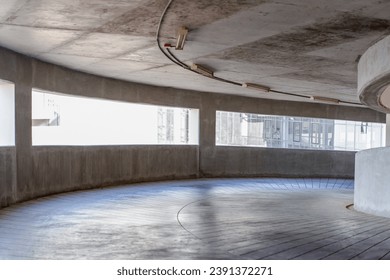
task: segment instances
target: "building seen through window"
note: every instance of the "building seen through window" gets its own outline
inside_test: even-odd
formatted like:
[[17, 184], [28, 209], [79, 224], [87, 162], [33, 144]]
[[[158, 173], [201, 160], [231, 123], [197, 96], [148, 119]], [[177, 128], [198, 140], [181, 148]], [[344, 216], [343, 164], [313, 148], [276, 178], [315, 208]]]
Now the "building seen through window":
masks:
[[346, 150], [353, 151], [385, 146], [385, 124], [364, 122], [324, 119], [299, 117], [266, 115], [217, 111], [216, 120], [216, 145], [251, 146], [278, 148], [305, 149], [338, 150]]

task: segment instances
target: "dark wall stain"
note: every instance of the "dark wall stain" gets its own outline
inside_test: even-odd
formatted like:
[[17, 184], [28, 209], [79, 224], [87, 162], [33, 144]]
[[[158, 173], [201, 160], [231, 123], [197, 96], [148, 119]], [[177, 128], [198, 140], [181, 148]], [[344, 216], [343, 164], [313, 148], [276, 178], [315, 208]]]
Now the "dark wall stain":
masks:
[[[351, 67], [356, 68], [348, 64], [346, 65], [341, 65], [337, 68], [329, 68], [325, 67], [317, 69], [313, 69], [310, 71], [299, 71], [282, 75], [280, 77], [288, 78], [296, 80], [314, 82], [327, 84], [332, 85], [336, 85], [344, 87], [348, 87], [352, 89], [356, 89], [357, 82], [357, 78], [356, 71], [351, 71]], [[355, 96], [356, 92], [354, 90], [351, 95]]]
[[144, 2], [138, 7], [124, 13], [120, 16], [113, 20], [107, 23], [96, 30], [97, 32], [108, 33], [122, 34], [131, 35], [150, 36], [154, 36], [156, 31], [157, 26], [161, 15], [168, 1], [154, 0], [149, 0]]
[[[222, 53], [214, 54], [213, 57], [229, 60], [271, 65], [296, 69], [311, 75], [303, 75], [289, 74], [283, 75], [286, 77], [305, 80], [320, 81], [333, 80], [335, 84], [356, 87], [356, 61], [347, 62], [335, 59], [309, 55], [307, 53], [364, 38], [365, 36], [378, 34], [378, 38], [383, 34], [389, 31], [390, 25], [390, 21], [381, 19], [363, 17], [355, 14], [347, 13], [340, 13], [338, 16], [325, 22], [319, 22], [309, 26], [304, 26], [285, 33], [282, 33], [253, 42], [233, 48]], [[338, 75], [333, 71], [334, 69], [343, 70], [347, 74], [343, 76]]]
[[298, 53], [302, 53], [336, 45], [361, 38], [369, 34], [384, 32], [390, 28], [390, 21], [381, 19], [362, 17], [354, 14], [346, 13], [342, 13], [337, 17], [325, 22], [316, 23], [316, 24], [302, 28], [290, 33], [279, 34], [251, 44], [247, 47], [257, 47], [257, 45], [264, 46], [281, 51]]
[[[266, 0], [201, 0], [191, 1], [174, 1], [167, 13], [161, 32], [162, 36], [169, 37], [175, 37], [176, 30], [181, 26], [185, 26], [192, 30], [213, 22], [227, 17], [241, 10], [244, 10], [262, 4]], [[97, 32], [147, 36], [154, 36], [162, 13], [168, 1], [166, 0], [150, 0], [144, 2], [137, 8], [127, 12], [115, 19], [99, 28]]]
[[[337, 17], [325, 22], [317, 23], [313, 25], [299, 28], [287, 33], [283, 33], [265, 38], [255, 42], [240, 46], [241, 47], [255, 49], [272, 54], [282, 52], [292, 54], [300, 54], [320, 49], [337, 45], [362, 38], [371, 34], [380, 34], [390, 30], [390, 21], [381, 19], [369, 18], [347, 13], [342, 13]], [[232, 51], [226, 53], [225, 56], [234, 56], [235, 49], [230, 50]]]

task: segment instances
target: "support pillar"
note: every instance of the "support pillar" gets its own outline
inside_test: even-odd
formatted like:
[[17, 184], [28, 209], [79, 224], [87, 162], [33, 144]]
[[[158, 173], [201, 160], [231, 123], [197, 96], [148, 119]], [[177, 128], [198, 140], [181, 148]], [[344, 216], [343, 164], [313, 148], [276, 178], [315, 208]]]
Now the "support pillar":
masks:
[[386, 117], [386, 147], [390, 147], [390, 114], [387, 114]]

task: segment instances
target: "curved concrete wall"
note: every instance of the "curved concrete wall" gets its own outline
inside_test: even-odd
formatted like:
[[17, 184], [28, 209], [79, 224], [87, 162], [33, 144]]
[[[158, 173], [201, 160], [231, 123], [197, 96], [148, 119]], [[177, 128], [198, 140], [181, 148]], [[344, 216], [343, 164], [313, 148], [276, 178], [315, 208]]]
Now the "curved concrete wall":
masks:
[[26, 195], [33, 197], [42, 196], [53, 193], [126, 183], [141, 182], [159, 180], [170, 180], [186, 178], [196, 178], [198, 170], [198, 146], [139, 146], [91, 146], [81, 147], [77, 146], [55, 147], [33, 147], [32, 156], [32, 170], [31, 183], [34, 187]]
[[355, 183], [354, 206], [356, 210], [376, 215], [390, 217], [390, 174], [389, 170], [390, 162], [390, 147], [380, 148], [361, 151], [356, 154], [355, 167]]
[[[354, 202], [356, 210], [376, 215], [390, 217], [390, 175], [388, 166], [390, 165], [390, 147], [362, 151], [356, 154], [355, 165], [355, 191]], [[360, 59], [358, 67], [358, 91], [361, 101], [376, 110], [388, 113], [390, 112], [390, 36], [379, 41], [368, 49]], [[389, 135], [387, 130], [387, 137]]]
[[229, 147], [220, 146], [211, 149], [204, 157], [203, 170], [203, 176], [214, 177], [235, 177], [260, 176], [278, 177], [282, 176], [291, 177], [317, 177], [352, 178], [354, 173], [354, 162], [355, 152], [331, 151], [304, 150], [266, 148], [236, 147]]
[[[354, 175], [354, 152], [339, 152], [269, 149], [226, 147], [215, 147], [215, 128], [216, 110], [221, 110], [252, 113], [314, 117], [376, 122], [385, 122], [385, 115], [368, 109], [320, 104], [268, 100], [156, 87], [126, 82], [92, 75], [46, 63], [0, 48], [0, 78], [15, 83], [15, 140], [16, 146], [12, 148], [0, 148], [0, 207], [32, 198], [60, 192], [109, 185], [155, 180], [202, 177], [249, 176], [339, 177], [350, 178]], [[31, 88], [36, 88], [68, 94], [158, 105], [198, 108], [200, 112], [199, 130], [200, 134], [199, 146], [153, 146], [49, 147], [32, 147], [31, 130]]]
[[379, 41], [368, 49], [362, 56], [358, 65], [358, 93], [361, 101], [365, 104], [376, 110], [386, 113], [390, 113], [390, 104], [383, 104], [380, 97], [390, 83], [390, 36], [387, 37]]

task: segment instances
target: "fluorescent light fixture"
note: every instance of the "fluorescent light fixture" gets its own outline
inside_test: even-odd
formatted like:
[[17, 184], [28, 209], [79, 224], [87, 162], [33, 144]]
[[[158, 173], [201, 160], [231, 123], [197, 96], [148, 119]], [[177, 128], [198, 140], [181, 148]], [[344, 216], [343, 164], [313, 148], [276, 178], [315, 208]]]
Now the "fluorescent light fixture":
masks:
[[252, 89], [264, 92], [269, 92], [270, 90], [270, 88], [266, 86], [257, 84], [249, 83], [243, 83], [242, 86], [246, 88]]
[[197, 64], [192, 64], [191, 66], [191, 70], [198, 72], [198, 73], [208, 77], [213, 77], [214, 75], [213, 71], [201, 65]]
[[177, 40], [175, 48], [177, 50], [183, 50], [186, 38], [188, 33], [188, 29], [186, 27], [182, 26], [183, 27], [180, 27], [177, 33]]
[[314, 101], [324, 102], [326, 103], [330, 103], [339, 104], [340, 102], [340, 100], [332, 98], [317, 96], [311, 96], [310, 99]]

